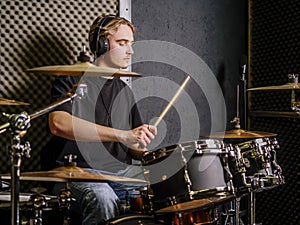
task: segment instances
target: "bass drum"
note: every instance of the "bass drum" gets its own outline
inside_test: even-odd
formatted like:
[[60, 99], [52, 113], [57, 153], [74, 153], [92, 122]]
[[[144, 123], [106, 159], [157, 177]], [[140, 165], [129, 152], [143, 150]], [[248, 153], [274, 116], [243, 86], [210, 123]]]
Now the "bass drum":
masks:
[[152, 214], [151, 205], [151, 204], [148, 193], [148, 188], [146, 187], [143, 187], [139, 188], [128, 188], [124, 191], [126, 192], [125, 199], [120, 202], [120, 206], [122, 214], [145, 214], [150, 215]]
[[125, 225], [157, 225], [164, 224], [164, 222], [162, 221], [155, 220], [155, 218], [151, 216], [147, 215], [126, 215], [128, 216], [124, 216], [113, 219], [106, 222], [101, 223], [98, 225], [112, 225], [116, 224]]

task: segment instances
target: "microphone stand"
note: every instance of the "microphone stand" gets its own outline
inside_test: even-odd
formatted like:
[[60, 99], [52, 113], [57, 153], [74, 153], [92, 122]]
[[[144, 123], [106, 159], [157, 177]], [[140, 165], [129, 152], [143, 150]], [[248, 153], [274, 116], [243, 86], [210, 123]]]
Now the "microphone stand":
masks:
[[57, 107], [67, 102], [71, 101], [75, 99], [81, 99], [86, 95], [87, 91], [87, 85], [85, 84], [74, 85], [74, 87], [68, 93], [66, 97], [53, 103], [30, 115], [25, 112], [18, 114], [13, 114], [11, 115], [5, 114], [8, 118], [8, 122], [0, 126], [0, 134], [8, 130], [11, 134], [10, 136], [11, 140], [10, 142], [10, 146], [8, 146], [11, 164], [11, 225], [20, 225], [19, 216], [19, 204], [20, 182], [20, 169], [23, 156], [30, 157], [30, 146], [29, 142], [25, 142], [25, 144], [22, 144], [21, 139], [26, 133], [28, 128], [30, 127], [30, 121], [51, 111]]

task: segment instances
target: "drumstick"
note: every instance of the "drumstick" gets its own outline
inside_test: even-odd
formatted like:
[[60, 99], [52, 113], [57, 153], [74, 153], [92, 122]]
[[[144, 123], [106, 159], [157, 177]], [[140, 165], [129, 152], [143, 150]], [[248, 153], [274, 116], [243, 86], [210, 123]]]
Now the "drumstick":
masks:
[[155, 122], [153, 126], [157, 127], [159, 123], [160, 123], [162, 119], [168, 111], [175, 101], [179, 95], [186, 85], [190, 78], [189, 74], [187, 77], [180, 87], [175, 94], [171, 100], [162, 112], [159, 117]]

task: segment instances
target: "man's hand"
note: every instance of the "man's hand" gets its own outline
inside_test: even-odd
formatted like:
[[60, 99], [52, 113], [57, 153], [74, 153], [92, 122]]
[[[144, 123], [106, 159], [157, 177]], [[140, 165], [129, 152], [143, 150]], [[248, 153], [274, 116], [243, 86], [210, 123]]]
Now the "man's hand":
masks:
[[146, 124], [144, 124], [140, 126], [126, 132], [121, 139], [122, 142], [130, 148], [132, 149], [139, 150], [144, 150], [149, 143], [155, 138], [155, 135], [157, 135], [157, 128], [154, 126]]

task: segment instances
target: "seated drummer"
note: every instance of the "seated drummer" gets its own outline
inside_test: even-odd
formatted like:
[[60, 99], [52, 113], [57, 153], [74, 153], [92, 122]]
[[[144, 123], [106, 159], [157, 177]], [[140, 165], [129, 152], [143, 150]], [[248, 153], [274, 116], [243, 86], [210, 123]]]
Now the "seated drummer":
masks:
[[[88, 92], [85, 98], [63, 104], [49, 114], [49, 126], [54, 138], [42, 154], [42, 160], [43, 168], [49, 170], [63, 165], [64, 156], [68, 154], [77, 155], [77, 166], [83, 168], [89, 172], [144, 179], [143, 175], [139, 167], [131, 165], [132, 158], [140, 160], [142, 152], [146, 150], [146, 146], [152, 141], [157, 133], [156, 127], [147, 124], [143, 124], [131, 90], [120, 78], [108, 78], [99, 74], [99, 76], [61, 76], [54, 81], [52, 92], [52, 102], [65, 97], [74, 84], [83, 82], [87, 84]], [[90, 50], [94, 53], [94, 64], [101, 67], [109, 67], [119, 69], [128, 67], [133, 52], [132, 45], [134, 41], [134, 26], [126, 19], [113, 16], [97, 17], [91, 27], [89, 33]], [[76, 201], [71, 207], [82, 215], [84, 225], [94, 225], [120, 215], [120, 199], [124, 198], [124, 191], [120, 191], [121, 183], [110, 182], [72, 182], [71, 192]], [[53, 190], [56, 195], [63, 187], [64, 183], [57, 183]]]

